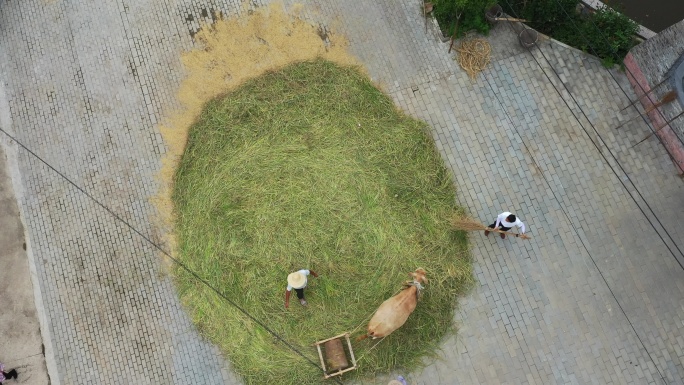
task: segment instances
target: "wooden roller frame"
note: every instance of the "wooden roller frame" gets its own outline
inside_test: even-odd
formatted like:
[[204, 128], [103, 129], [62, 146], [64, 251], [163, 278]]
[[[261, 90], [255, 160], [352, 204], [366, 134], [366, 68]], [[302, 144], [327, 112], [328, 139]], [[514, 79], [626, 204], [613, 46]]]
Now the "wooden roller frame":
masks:
[[[334, 337], [329, 338], [325, 340], [319, 341], [313, 345], [316, 346], [323, 370], [324, 374], [324, 379], [326, 379], [343, 374], [344, 373], [353, 370], [357, 368], [357, 364], [352, 348], [348, 332]], [[352, 366], [342, 370], [339, 370], [331, 374], [328, 373], [326, 368], [325, 361], [321, 348], [321, 344], [341, 337], [345, 337], [351, 358]]]

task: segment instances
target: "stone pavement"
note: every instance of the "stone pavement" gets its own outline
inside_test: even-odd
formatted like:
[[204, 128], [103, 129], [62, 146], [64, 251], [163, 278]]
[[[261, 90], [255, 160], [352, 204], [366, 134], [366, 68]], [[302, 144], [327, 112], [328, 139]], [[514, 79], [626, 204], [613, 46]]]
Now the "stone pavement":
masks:
[[[677, 225], [684, 212], [684, 189], [666, 153], [653, 139], [630, 149], [648, 130], [638, 119], [617, 131], [613, 128], [633, 114], [619, 111], [629, 100], [597, 60], [556, 43], [544, 42], [530, 53], [519, 48], [508, 25], [498, 25], [492, 33], [493, 63], [474, 82], [458, 67], [432, 27], [426, 34], [419, 0], [365, 2], [320, 0], [305, 3], [306, 17], [348, 35], [351, 50], [403, 110], [430, 123], [439, 150], [453, 171], [460, 202], [485, 223], [503, 209], [517, 212], [530, 228], [531, 242], [472, 234], [476, 288], [461, 301], [455, 320], [461, 331], [443, 342], [440, 359], [428, 361], [426, 369], [406, 375], [412, 384], [531, 383], [680, 383], [684, 377], [682, 321], [684, 317], [684, 271], [677, 261], [683, 229]], [[149, 198], [155, 194], [159, 159], [165, 149], [156, 128], [183, 75], [178, 58], [182, 50], [192, 48], [191, 34], [217, 10], [229, 15], [238, 11], [238, 2], [220, 1], [6, 1], [0, 1], [0, 81], [6, 84], [15, 137], [84, 190], [79, 190], [28, 152], [19, 150], [18, 166], [23, 182], [22, 209], [42, 291], [42, 305], [49, 320], [49, 337], [57, 367], [51, 374], [52, 384], [187, 384], [239, 383], [218, 350], [200, 338], [180, 306], [154, 248], [85, 195], [85, 191], [155, 242], [161, 242]], [[613, 72], [620, 85], [633, 97], [624, 74]], [[588, 118], [580, 114], [570, 95], [575, 98]]]
[[[45, 356], [48, 349], [43, 345], [39, 317], [44, 315], [37, 312], [32, 281], [36, 279], [34, 266], [30, 266], [23, 225], [15, 193], [15, 175], [11, 175], [8, 162], [17, 151], [8, 146], [6, 140], [0, 139], [0, 291], [0, 335], [2, 335], [2, 350], [0, 350], [0, 360], [5, 366], [6, 371], [16, 369], [18, 373], [17, 383], [29, 385], [43, 385], [49, 382]], [[0, 83], [0, 128], [8, 128], [10, 118], [3, 86]]]
[[6, 84], [15, 137], [79, 187], [77, 188], [27, 151], [18, 151], [18, 167], [22, 177], [24, 194], [21, 202], [42, 293], [42, 305], [49, 320], [49, 336], [57, 366], [50, 374], [52, 384], [216, 384], [237, 382], [217, 349], [202, 339], [181, 307], [169, 278], [165, 276], [156, 249], [94, 202], [80, 188], [153, 241], [159, 242], [159, 234], [152, 224], [153, 208], [149, 201], [158, 188], [155, 179], [164, 145], [155, 127], [162, 105], [171, 104], [181, 71], [178, 59], [181, 48], [189, 46], [191, 39], [179, 8], [173, 17], [165, 2], [79, 1], [0, 1], [0, 79]]

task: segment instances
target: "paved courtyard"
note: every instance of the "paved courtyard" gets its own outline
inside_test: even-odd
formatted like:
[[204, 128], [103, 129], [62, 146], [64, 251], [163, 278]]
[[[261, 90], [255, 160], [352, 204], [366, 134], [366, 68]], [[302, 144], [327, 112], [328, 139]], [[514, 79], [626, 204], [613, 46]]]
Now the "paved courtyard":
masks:
[[[471, 234], [477, 285], [460, 303], [455, 319], [460, 332], [443, 342], [440, 356], [417, 373], [404, 374], [411, 384], [578, 384], [681, 383], [684, 376], [684, 256], [679, 218], [684, 217], [684, 188], [664, 149], [653, 139], [631, 149], [649, 130], [638, 118], [616, 131], [616, 126], [635, 115], [634, 110], [620, 111], [633, 96], [624, 73], [606, 71], [596, 59], [548, 40], [530, 53], [519, 47], [511, 27], [499, 24], [492, 33], [493, 62], [475, 81], [466, 77], [432, 27], [426, 34], [419, 1], [319, 1], [305, 2], [305, 15], [312, 23], [330, 26], [349, 37], [351, 52], [363, 62], [372, 78], [409, 114], [429, 122], [438, 148], [453, 172], [462, 206], [486, 223], [502, 210], [515, 211], [530, 227], [531, 241]], [[124, 1], [0, 0], [0, 83], [7, 96], [12, 125], [2, 127], [36, 155], [17, 147], [17, 168], [23, 182], [20, 204], [25, 220], [30, 255], [36, 267], [41, 299], [38, 304], [48, 320], [42, 329], [52, 384], [240, 384], [221, 352], [201, 338], [182, 309], [156, 249], [142, 236], [161, 245], [163, 235], [153, 222], [154, 210], [149, 200], [158, 191], [156, 177], [165, 148], [157, 128], [183, 76], [179, 53], [193, 47], [191, 34], [216, 11], [234, 15], [241, 7], [236, 1]], [[2, 135], [5, 146], [18, 147]], [[98, 201], [120, 217], [119, 222]]]

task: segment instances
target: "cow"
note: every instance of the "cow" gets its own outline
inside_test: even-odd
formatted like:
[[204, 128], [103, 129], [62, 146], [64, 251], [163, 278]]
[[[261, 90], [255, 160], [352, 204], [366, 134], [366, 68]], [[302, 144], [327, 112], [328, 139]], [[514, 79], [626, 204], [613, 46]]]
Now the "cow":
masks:
[[405, 323], [410, 314], [414, 311], [420, 294], [423, 287], [422, 285], [427, 283], [426, 273], [424, 269], [420, 268], [409, 274], [414, 280], [404, 283], [404, 289], [396, 295], [384, 301], [377, 310], [369, 322], [367, 329], [367, 334], [360, 336], [357, 341], [370, 337], [374, 339], [386, 337]]

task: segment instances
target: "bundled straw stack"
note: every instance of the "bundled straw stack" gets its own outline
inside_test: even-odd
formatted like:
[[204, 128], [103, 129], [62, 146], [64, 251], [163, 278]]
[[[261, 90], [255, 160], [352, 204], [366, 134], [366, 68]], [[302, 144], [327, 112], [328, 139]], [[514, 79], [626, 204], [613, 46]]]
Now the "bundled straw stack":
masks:
[[491, 46], [485, 39], [466, 36], [461, 42], [459, 47], [457, 49], [458, 54], [456, 59], [459, 64], [467, 73], [473, 79], [481, 72], [485, 69], [490, 62]]
[[452, 224], [455, 228], [459, 230], [470, 231], [483, 231], [488, 230], [488, 231], [506, 234], [513, 236], [518, 236], [523, 239], [528, 239], [532, 238], [525, 234], [518, 234], [510, 232], [500, 230], [496, 230], [488, 227], [477, 220], [461, 214], [457, 214], [452, 219]]

